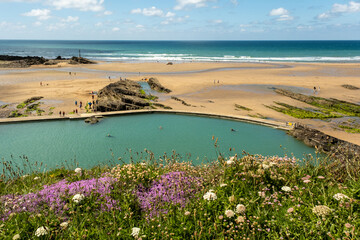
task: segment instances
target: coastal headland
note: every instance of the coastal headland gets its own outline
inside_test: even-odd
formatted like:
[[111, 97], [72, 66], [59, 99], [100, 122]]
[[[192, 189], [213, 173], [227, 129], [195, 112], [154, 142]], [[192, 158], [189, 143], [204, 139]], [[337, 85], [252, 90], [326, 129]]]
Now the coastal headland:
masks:
[[[171, 89], [170, 93], [158, 93], [156, 103], [171, 108], [176, 111], [187, 112], [211, 113], [221, 115], [243, 116], [287, 123], [300, 123], [345, 141], [360, 145], [360, 134], [354, 133], [359, 127], [359, 115], [351, 116], [340, 113], [341, 117], [330, 111], [320, 111], [308, 103], [277, 93], [274, 89], [284, 89], [292, 92], [323, 99], [334, 99], [360, 105], [360, 90], [355, 88], [360, 86], [359, 80], [360, 72], [359, 63], [229, 63], [207, 62], [192, 62], [167, 64], [166, 62], [127, 63], [119, 62], [98, 62], [98, 64], [71, 64], [65, 61], [60, 61], [51, 65], [35, 65], [25, 68], [0, 68], [0, 116], [5, 119], [28, 99], [35, 96], [43, 96], [38, 107], [41, 111], [30, 111], [25, 115], [29, 117], [44, 118], [51, 115], [60, 117], [60, 112], [66, 116], [78, 116], [94, 110], [84, 108], [85, 104], [97, 100], [97, 92], [106, 86], [125, 78], [143, 83], [154, 77], [167, 89]], [[318, 117], [304, 118], [278, 111], [280, 106], [288, 106], [287, 110], [294, 107], [311, 113], [319, 113]], [[84, 103], [82, 108], [78, 107], [80, 102]], [[354, 86], [355, 89], [342, 86]], [[349, 128], [356, 130], [351, 132]], [[332, 114], [337, 117], [332, 118]]]

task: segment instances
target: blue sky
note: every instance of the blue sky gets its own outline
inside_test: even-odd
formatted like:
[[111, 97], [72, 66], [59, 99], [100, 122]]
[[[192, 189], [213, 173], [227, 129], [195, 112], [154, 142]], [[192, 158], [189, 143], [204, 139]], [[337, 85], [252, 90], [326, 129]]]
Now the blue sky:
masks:
[[360, 0], [213, 0], [0, 0], [0, 39], [43, 39], [96, 40], [301, 40], [306, 39], [313, 40], [324, 39], [333, 40], [342, 39], [347, 40], [360, 39]]

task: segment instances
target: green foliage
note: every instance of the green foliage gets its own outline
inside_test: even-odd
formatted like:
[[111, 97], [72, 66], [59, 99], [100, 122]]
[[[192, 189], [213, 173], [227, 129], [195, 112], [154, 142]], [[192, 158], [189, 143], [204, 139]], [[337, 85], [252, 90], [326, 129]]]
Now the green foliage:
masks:
[[4, 104], [6, 105], [3, 105], [2, 104], [1, 109], [6, 109], [4, 108], [8, 107], [8, 104]]
[[338, 126], [346, 131], [346, 132], [351, 133], [360, 133], [360, 128], [358, 128], [351, 126], [344, 125], [340, 125]]
[[26, 105], [23, 101], [23, 103], [21, 103], [18, 105], [17, 106], [18, 109], [22, 109], [26, 107]]
[[[194, 166], [187, 162], [181, 163], [174, 161], [173, 157], [164, 156], [164, 162], [151, 158], [145, 163], [120, 164], [111, 169], [106, 166], [83, 170], [79, 173], [63, 168], [43, 173], [37, 172], [27, 176], [0, 181], [0, 195], [35, 193], [44, 187], [65, 179], [69, 182], [74, 182], [107, 176], [118, 180], [112, 185], [111, 198], [119, 203], [120, 210], [115, 208], [108, 211], [99, 210], [100, 204], [105, 203], [105, 199], [98, 201], [98, 194], [92, 194], [76, 205], [71, 199], [61, 199], [67, 203], [62, 214], [57, 213], [49, 206], [44, 211], [34, 212], [25, 211], [14, 214], [0, 224], [0, 239], [11, 239], [18, 233], [22, 239], [38, 239], [34, 234], [41, 225], [48, 229], [48, 234], [41, 237], [43, 239], [138, 239], [131, 236], [133, 226], [140, 228], [139, 238], [146, 239], [288, 239], [360, 239], [360, 179], [344, 171], [343, 175], [339, 175], [336, 168], [350, 163], [355, 172], [359, 172], [360, 165], [353, 165], [357, 160], [353, 159], [343, 162], [328, 158], [312, 159], [300, 161], [290, 157], [267, 157], [246, 155], [241, 158], [235, 157], [230, 160], [220, 157], [217, 162], [199, 166]], [[165, 174], [175, 172], [182, 172], [189, 176], [201, 179], [201, 188], [195, 192], [185, 205], [168, 205], [167, 212], [150, 217], [141, 207], [136, 192], [141, 184], [147, 190]], [[318, 214], [313, 208], [317, 206], [327, 206], [330, 210], [324, 215]], [[210, 192], [216, 195], [216, 199], [208, 201], [205, 195]], [[184, 182], [175, 182], [180, 194]], [[347, 195], [341, 201], [335, 198], [338, 193]], [[59, 225], [66, 221], [69, 225], [63, 228]], [[6, 206], [0, 200], [0, 211]], [[239, 203], [243, 205], [242, 211], [237, 211]], [[164, 192], [164, 197], [169, 193]]]
[[270, 105], [272, 106], [265, 106], [278, 112], [280, 112], [289, 115], [296, 118], [303, 119], [322, 119], [337, 118], [342, 117], [341, 115], [324, 110], [318, 110], [314, 109], [308, 110], [300, 108], [283, 103], [279, 102], [275, 102], [278, 106]]

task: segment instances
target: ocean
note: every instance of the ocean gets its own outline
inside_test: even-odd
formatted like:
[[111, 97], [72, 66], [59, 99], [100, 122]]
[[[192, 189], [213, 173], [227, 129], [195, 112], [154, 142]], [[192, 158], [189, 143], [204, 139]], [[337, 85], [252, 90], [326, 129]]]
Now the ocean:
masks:
[[145, 62], [164, 62], [168, 61], [181, 62], [201, 61], [202, 62], [360, 62], [360, 41], [71, 41], [43, 40], [0, 40], [0, 55], [35, 56], [42, 56], [46, 58], [55, 58], [59, 56], [66, 58], [79, 55], [79, 50], [82, 57], [95, 60], [106, 61]]

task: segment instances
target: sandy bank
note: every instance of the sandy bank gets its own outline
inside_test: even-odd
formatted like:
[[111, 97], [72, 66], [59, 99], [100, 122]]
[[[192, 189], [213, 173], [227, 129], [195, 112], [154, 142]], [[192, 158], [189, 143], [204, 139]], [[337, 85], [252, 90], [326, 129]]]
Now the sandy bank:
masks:
[[[348, 133], [333, 129], [333, 123], [319, 120], [300, 120], [277, 112], [266, 107], [276, 101], [302, 107], [308, 107], [308, 105], [286, 97], [275, 94], [269, 87], [274, 86], [284, 86], [293, 87], [307, 94], [313, 94], [312, 90], [314, 86], [321, 89], [316, 95], [327, 98], [335, 98], [360, 104], [360, 96], [359, 91], [346, 89], [340, 86], [344, 83], [360, 87], [359, 79], [360, 73], [359, 64], [349, 63], [344, 64], [336, 63], [268, 63], [176, 63], [170, 66], [163, 63], [106, 63], [104, 64], [81, 66], [82, 69], [96, 69], [102, 72], [87, 72], [69, 76], [67, 71], [59, 71], [54, 67], [48, 70], [40, 69], [36, 72], [36, 65], [31, 72], [13, 72], [0, 75], [0, 101], [8, 103], [18, 103], [32, 96], [44, 96], [44, 100], [55, 100], [59, 102], [50, 102], [47, 107], [55, 107], [54, 113], [60, 111], [71, 112], [76, 108], [74, 101], [91, 101], [90, 91], [97, 91], [121, 76], [120, 72], [134, 73], [126, 76], [134, 80], [139, 80], [150, 77], [157, 77], [164, 86], [173, 90], [170, 96], [177, 96], [193, 106], [186, 106], [168, 97], [161, 98], [161, 103], [170, 106], [175, 110], [186, 111], [209, 112], [226, 115], [251, 116], [263, 117], [284, 122], [299, 122], [307, 124], [328, 134], [356, 144], [360, 144], [360, 135]], [[104, 78], [106, 71], [118, 73], [113, 79]], [[224, 68], [224, 70], [198, 73], [190, 73], [194, 71]], [[251, 111], [236, 109], [235, 103], [251, 109]], [[167, 72], [189, 72], [185, 74], [162, 75]], [[159, 73], [148, 76], [145, 72]], [[85, 113], [84, 109], [78, 109], [80, 113]], [[46, 84], [40, 87], [40, 81]]]

